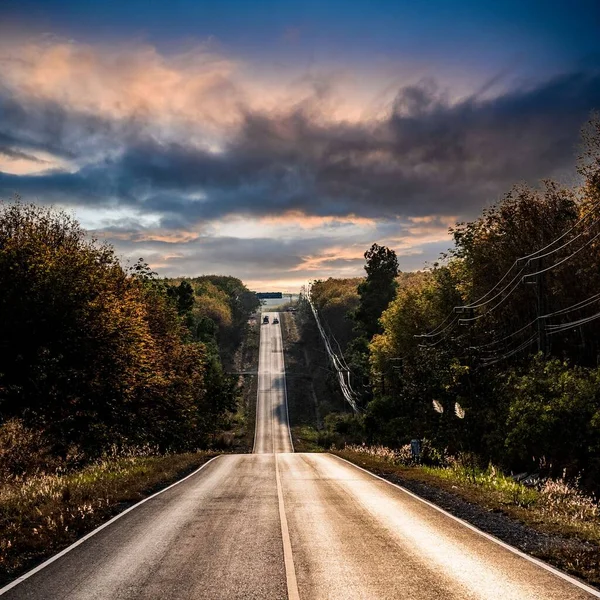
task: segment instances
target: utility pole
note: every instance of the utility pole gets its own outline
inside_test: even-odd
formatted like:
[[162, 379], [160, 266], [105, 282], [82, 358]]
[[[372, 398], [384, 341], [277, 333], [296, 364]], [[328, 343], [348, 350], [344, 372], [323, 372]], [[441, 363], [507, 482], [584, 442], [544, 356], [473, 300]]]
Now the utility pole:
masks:
[[[545, 280], [544, 273], [538, 273], [535, 280], [536, 292], [537, 341], [538, 351], [545, 357], [548, 351], [547, 337], [545, 327], [545, 321], [544, 317], [547, 313], [545, 286]], [[543, 257], [533, 259], [536, 271], [543, 271]]]
[[543, 266], [544, 262], [542, 257], [537, 257], [530, 259], [517, 261], [517, 266], [526, 266], [533, 264], [537, 273], [533, 282], [530, 275], [525, 275], [522, 279], [525, 284], [535, 284], [536, 296], [536, 313], [537, 335], [537, 350], [545, 357], [548, 352], [548, 338], [546, 332], [545, 315], [548, 314], [545, 289], [545, 274], [538, 272], [543, 270]]
[[391, 386], [393, 395], [397, 392], [400, 387], [397, 382], [399, 381], [401, 383], [402, 378], [402, 374], [404, 363], [402, 357], [396, 357], [388, 359], [392, 364], [392, 373]]
[[[539, 273], [536, 278], [537, 308], [537, 320], [538, 342], [538, 352], [541, 352], [543, 356], [546, 356], [548, 350], [547, 347], [547, 339], [545, 327], [545, 319], [542, 317], [547, 314], [546, 307], [545, 282], [544, 273]], [[538, 258], [537, 270], [540, 271], [543, 269], [543, 258]]]
[[[467, 377], [469, 400], [469, 407], [472, 408], [473, 404], [472, 378], [473, 360], [472, 350], [473, 342], [473, 326], [472, 321], [465, 321], [461, 322], [459, 319], [459, 324], [469, 326], [468, 341], [467, 345], [468, 347], [468, 352], [466, 357]], [[464, 308], [461, 312], [464, 314], [466, 319], [473, 319], [475, 312], [474, 308]]]

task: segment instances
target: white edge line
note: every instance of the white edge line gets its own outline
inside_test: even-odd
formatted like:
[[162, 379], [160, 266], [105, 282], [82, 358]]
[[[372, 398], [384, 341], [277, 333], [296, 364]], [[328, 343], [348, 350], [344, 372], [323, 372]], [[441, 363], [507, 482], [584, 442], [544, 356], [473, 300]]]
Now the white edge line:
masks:
[[0, 595], [2, 595], [65, 555], [78, 546], [131, 511], [159, 495], [176, 486], [198, 473], [213, 461], [223, 455], [219, 455], [210, 459], [193, 472], [163, 489], [142, 500], [130, 507], [96, 528], [72, 544], [33, 569], [22, 575], [4, 587], [0, 589]]
[[283, 373], [284, 393], [285, 397], [286, 417], [287, 422], [288, 430], [292, 452], [295, 452], [289, 421], [289, 411], [287, 393], [286, 366], [285, 368], [285, 354], [283, 344], [282, 334], [281, 327], [281, 319], [279, 319], [280, 313], [277, 313], [279, 322], [279, 334], [281, 345], [282, 353]]
[[325, 453], [345, 462], [350, 465], [387, 484], [392, 486], [450, 518], [498, 545], [546, 570], [568, 582], [582, 589], [591, 594], [595, 597], [600, 598], [600, 591], [591, 587], [579, 580], [563, 572], [540, 560], [529, 555], [493, 536], [485, 532], [464, 520], [448, 512], [442, 508], [410, 491], [400, 485], [390, 481], [364, 468], [359, 466], [344, 458], [330, 453]]

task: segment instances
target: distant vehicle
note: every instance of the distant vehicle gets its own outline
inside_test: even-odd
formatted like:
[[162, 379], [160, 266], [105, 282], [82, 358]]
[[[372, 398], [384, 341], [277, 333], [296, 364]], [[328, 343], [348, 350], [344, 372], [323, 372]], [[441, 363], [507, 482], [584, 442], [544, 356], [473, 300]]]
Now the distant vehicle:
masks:
[[269, 322], [269, 316], [264, 316], [263, 320], [263, 324], [268, 324]]
[[274, 324], [279, 324], [279, 320], [278, 318], [274, 318], [273, 323]]

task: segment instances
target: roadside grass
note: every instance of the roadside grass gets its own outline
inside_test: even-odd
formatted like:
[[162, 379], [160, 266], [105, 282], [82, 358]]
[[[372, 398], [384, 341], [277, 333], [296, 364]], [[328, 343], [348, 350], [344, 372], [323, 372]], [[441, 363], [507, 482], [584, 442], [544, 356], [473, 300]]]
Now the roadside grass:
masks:
[[300, 425], [291, 427], [292, 437], [294, 444], [294, 452], [324, 452], [327, 445], [323, 443], [322, 432], [309, 425]]
[[305, 345], [301, 339], [299, 328], [296, 321], [297, 317], [295, 313], [288, 313], [282, 312], [280, 316], [281, 329], [285, 361], [288, 409], [291, 426], [294, 428], [301, 425], [317, 426], [318, 418], [313, 386], [313, 375], [307, 361], [307, 356], [305, 352]]
[[88, 532], [134, 503], [172, 483], [207, 462], [215, 453], [198, 452], [161, 456], [108, 457], [75, 471], [52, 474], [39, 474], [3, 480], [0, 490], [0, 585], [4, 585], [24, 572], [69, 545]]
[[258, 364], [260, 327], [257, 315], [247, 323], [241, 345], [233, 359], [233, 368], [238, 374], [238, 381], [239, 399], [235, 413], [230, 416], [229, 425], [226, 431], [218, 432], [213, 438], [209, 447], [220, 450], [239, 453], [252, 453], [254, 437], [258, 376]]
[[239, 410], [243, 424], [241, 432], [242, 436], [241, 440], [245, 448], [245, 452], [252, 452], [254, 441], [256, 413], [256, 407], [258, 388], [258, 365], [259, 359], [260, 325], [258, 317], [248, 324], [242, 347], [240, 367], [247, 374], [242, 376], [242, 400]]
[[350, 445], [341, 450], [330, 449], [331, 452], [396, 483], [419, 482], [448, 492], [469, 503], [477, 505], [490, 512], [499, 512], [542, 534], [564, 538], [564, 544], [550, 543], [542, 550], [526, 551], [565, 571], [578, 576], [596, 586], [600, 586], [600, 508], [596, 499], [586, 495], [574, 486], [563, 480], [546, 480], [533, 487], [527, 486], [506, 475], [491, 465], [485, 469], [475, 468], [470, 460], [449, 459], [446, 465], [438, 467], [410, 464], [410, 449], [392, 450], [382, 446]]

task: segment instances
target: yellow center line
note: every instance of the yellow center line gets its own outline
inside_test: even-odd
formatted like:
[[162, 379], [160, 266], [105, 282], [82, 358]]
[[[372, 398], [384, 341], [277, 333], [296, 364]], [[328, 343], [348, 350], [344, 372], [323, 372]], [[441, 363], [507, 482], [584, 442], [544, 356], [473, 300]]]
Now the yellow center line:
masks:
[[276, 476], [279, 510], [282, 534], [284, 557], [288, 595], [289, 600], [299, 600], [299, 594], [293, 558], [292, 550], [287, 521], [278, 462], [278, 455], [274, 454], [276, 470]]

